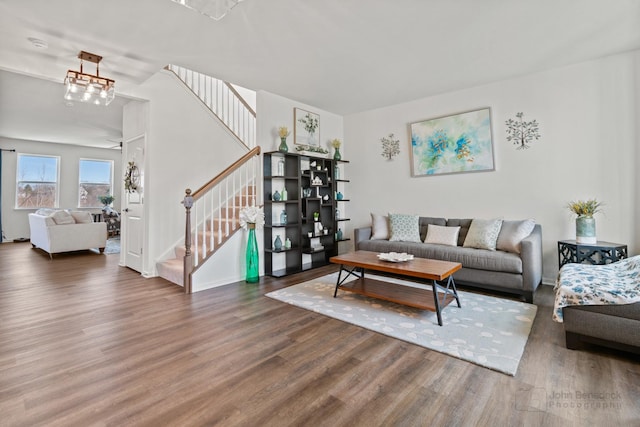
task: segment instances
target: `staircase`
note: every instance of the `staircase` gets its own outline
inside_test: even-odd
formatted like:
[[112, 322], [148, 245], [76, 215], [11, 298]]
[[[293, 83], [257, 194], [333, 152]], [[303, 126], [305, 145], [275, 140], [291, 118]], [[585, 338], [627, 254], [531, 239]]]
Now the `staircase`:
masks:
[[185, 238], [173, 247], [173, 257], [160, 261], [156, 265], [159, 275], [172, 282], [183, 286], [186, 293], [192, 293], [192, 275], [201, 266], [240, 229], [239, 222], [239, 214], [242, 209], [259, 203], [258, 191], [259, 177], [261, 173], [260, 148], [255, 146], [255, 113], [232, 86], [227, 83], [181, 67], [170, 65], [165, 68], [174, 72], [213, 113], [212, 117], [228, 128], [247, 148], [248, 152], [218, 175], [193, 193], [187, 188], [183, 202], [186, 211]]

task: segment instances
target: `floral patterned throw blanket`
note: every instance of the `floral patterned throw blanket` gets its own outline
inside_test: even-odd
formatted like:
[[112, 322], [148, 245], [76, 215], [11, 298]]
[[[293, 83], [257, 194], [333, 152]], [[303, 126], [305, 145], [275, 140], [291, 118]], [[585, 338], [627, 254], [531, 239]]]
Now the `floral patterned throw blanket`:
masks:
[[553, 321], [563, 322], [562, 308], [571, 305], [593, 305], [628, 304], [640, 301], [640, 255], [606, 265], [566, 264], [561, 268], [554, 289], [556, 293], [553, 315]]

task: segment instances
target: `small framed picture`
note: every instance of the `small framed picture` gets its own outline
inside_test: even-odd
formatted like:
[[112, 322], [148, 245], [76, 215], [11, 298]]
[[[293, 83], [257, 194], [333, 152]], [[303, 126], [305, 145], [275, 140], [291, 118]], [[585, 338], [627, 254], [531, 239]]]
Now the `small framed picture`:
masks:
[[319, 147], [320, 143], [320, 118], [318, 114], [298, 108], [294, 108], [294, 144], [304, 145], [316, 147]]

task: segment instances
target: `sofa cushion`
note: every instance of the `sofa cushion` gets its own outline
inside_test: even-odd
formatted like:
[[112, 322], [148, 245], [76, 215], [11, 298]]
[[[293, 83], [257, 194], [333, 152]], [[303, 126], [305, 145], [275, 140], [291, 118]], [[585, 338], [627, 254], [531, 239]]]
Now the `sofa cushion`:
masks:
[[458, 246], [463, 246], [465, 240], [470, 226], [473, 219], [449, 219], [445, 222], [447, 226], [460, 226], [460, 231], [458, 237]]
[[390, 236], [389, 241], [421, 242], [419, 231], [419, 218], [417, 215], [389, 214], [390, 230]]
[[464, 242], [463, 246], [467, 248], [486, 249], [495, 252], [497, 239], [501, 228], [502, 220], [498, 219], [492, 219], [488, 220], [480, 219], [474, 219], [472, 222]]
[[388, 216], [379, 215], [377, 214], [371, 213], [372, 221], [372, 233], [370, 238], [374, 240], [380, 239], [387, 240], [389, 239], [389, 220]]
[[441, 226], [446, 226], [447, 224], [445, 218], [431, 217], [420, 217], [419, 219], [420, 231], [420, 235], [421, 241], [424, 241], [426, 238], [428, 227], [430, 224]]
[[63, 210], [59, 210], [57, 211], [51, 215], [53, 219], [57, 225], [74, 224], [75, 222], [74, 218], [73, 217], [69, 212]]
[[92, 223], [93, 221], [93, 217], [90, 212], [84, 211], [71, 211], [70, 213], [76, 223]]
[[393, 242], [382, 240], [365, 240], [359, 243], [359, 249], [368, 251], [379, 252], [405, 252], [421, 258], [434, 259], [462, 263], [463, 269], [474, 269], [509, 273], [522, 274], [523, 270], [521, 257], [513, 253], [498, 251], [479, 250], [472, 248], [454, 247], [435, 244], [408, 242]]
[[496, 244], [496, 249], [519, 254], [521, 249], [521, 241], [531, 234], [535, 226], [535, 221], [531, 219], [516, 221], [503, 221], [502, 225]]
[[457, 240], [460, 229], [460, 227], [451, 227], [441, 226], [430, 224], [427, 231], [427, 235], [424, 241], [426, 243], [439, 244], [451, 246], [457, 246]]

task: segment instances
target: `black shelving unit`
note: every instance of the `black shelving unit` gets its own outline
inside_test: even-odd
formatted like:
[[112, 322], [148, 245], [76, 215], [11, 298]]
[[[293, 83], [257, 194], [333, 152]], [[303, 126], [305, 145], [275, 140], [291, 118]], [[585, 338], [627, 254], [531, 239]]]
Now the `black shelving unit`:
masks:
[[[343, 165], [350, 162], [317, 157], [295, 153], [282, 153], [274, 150], [263, 155], [265, 220], [264, 244], [265, 250], [265, 273], [275, 277], [280, 277], [327, 264], [330, 257], [338, 254], [339, 243], [351, 240], [343, 235], [343, 239], [337, 239], [337, 232], [348, 218], [336, 217], [336, 211], [340, 204], [349, 203], [349, 199], [336, 200], [337, 191], [344, 191], [344, 184], [350, 181], [342, 179], [344, 174]], [[280, 250], [273, 249], [273, 243], [277, 235], [281, 237], [284, 247]], [[283, 225], [279, 219], [282, 211], [286, 212], [287, 222]], [[285, 249], [284, 243], [287, 238], [291, 241], [291, 248]], [[282, 189], [286, 189], [287, 199], [281, 200]], [[334, 179], [337, 166], [340, 179]], [[276, 190], [281, 198], [275, 197]], [[317, 212], [317, 220], [313, 215]]]

